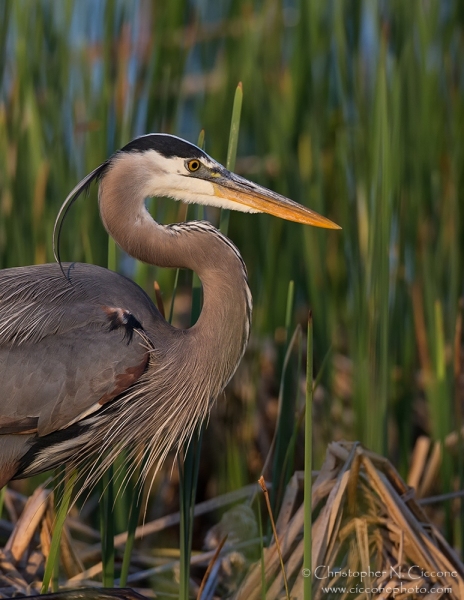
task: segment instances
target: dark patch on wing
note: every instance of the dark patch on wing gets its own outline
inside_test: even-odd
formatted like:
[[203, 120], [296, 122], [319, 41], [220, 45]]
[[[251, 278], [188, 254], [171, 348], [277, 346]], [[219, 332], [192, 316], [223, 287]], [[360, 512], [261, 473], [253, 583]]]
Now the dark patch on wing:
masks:
[[[57, 430], [41, 437], [34, 437], [31, 445], [27, 452], [20, 458], [17, 465], [17, 469], [12, 479], [21, 479], [23, 473], [35, 459], [39, 453], [54, 445], [74, 438], [77, 439], [89, 429], [90, 425], [84, 424], [76, 423], [63, 429]], [[57, 467], [69, 458], [67, 453], [63, 461], [56, 460], [54, 463], [50, 462], [43, 470], [48, 470]]]
[[0, 435], [23, 434], [30, 434], [37, 433], [38, 417], [26, 417], [16, 418], [0, 416]]
[[121, 327], [125, 329], [125, 338], [128, 344], [132, 341], [134, 329], [143, 330], [143, 328], [139, 321], [134, 316], [134, 315], [127, 310], [117, 307], [104, 306], [103, 309], [108, 316], [109, 322], [109, 330], [113, 331]]
[[147, 352], [142, 362], [136, 366], [127, 368], [124, 372], [117, 375], [116, 378], [116, 384], [112, 391], [108, 392], [99, 399], [99, 404], [103, 405], [111, 401], [121, 394], [137, 381], [144, 372], [148, 363], [149, 357], [149, 353]]
[[[105, 393], [99, 400], [100, 405], [107, 404], [126, 390], [138, 380], [145, 370], [149, 359], [149, 354], [147, 351], [139, 364], [128, 368], [122, 373], [117, 374], [115, 378], [115, 385], [111, 391]], [[109, 330], [112, 331], [122, 328], [125, 330], [124, 338], [129, 346], [133, 338], [134, 330], [138, 330], [143, 331], [143, 327], [130, 311], [117, 307], [103, 306], [103, 310], [107, 314], [109, 322]]]

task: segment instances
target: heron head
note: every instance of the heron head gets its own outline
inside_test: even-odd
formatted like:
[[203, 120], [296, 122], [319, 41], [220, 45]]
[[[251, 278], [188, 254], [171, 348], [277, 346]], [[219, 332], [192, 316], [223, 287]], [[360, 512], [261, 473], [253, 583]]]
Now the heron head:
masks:
[[314, 226], [332, 229], [341, 229], [335, 223], [302, 205], [233, 173], [209, 156], [197, 146], [175, 136], [166, 134], [149, 134], [135, 139], [118, 151], [108, 163], [115, 166], [120, 161], [127, 162], [126, 167], [142, 167], [145, 175], [140, 178], [145, 196], [159, 196], [168, 197], [185, 202], [200, 204], [244, 212], [259, 213], [267, 213], [284, 219]]

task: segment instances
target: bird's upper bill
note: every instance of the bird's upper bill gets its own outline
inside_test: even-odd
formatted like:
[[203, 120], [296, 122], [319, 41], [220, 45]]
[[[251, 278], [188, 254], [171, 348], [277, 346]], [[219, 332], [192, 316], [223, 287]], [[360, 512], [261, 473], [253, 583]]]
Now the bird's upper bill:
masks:
[[261, 212], [270, 214], [286, 220], [328, 229], [342, 229], [337, 224], [306, 207], [300, 204], [237, 175], [226, 171], [227, 175], [223, 173], [219, 175], [217, 181], [213, 183], [215, 196], [242, 206], [242, 210], [248, 210], [252, 212]]

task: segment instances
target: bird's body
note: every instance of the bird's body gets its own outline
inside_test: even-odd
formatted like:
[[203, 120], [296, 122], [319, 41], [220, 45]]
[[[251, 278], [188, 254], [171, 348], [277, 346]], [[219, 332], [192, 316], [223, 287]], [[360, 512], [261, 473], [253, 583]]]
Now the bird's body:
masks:
[[[129, 279], [103, 268], [79, 263], [41, 265], [0, 270], [0, 488], [11, 479], [29, 476], [64, 463], [80, 466], [96, 452], [107, 457], [95, 471], [90, 467], [87, 483], [92, 483], [122, 447], [134, 448], [136, 443], [149, 443], [151, 457], [145, 469], [159, 466], [168, 452], [189, 438], [198, 423], [207, 417], [209, 408], [231, 378], [243, 354], [250, 333], [251, 297], [247, 283], [245, 266], [236, 247], [206, 221], [162, 226], [152, 220], [143, 203], [147, 196], [160, 195], [234, 208], [242, 193], [251, 196], [254, 204], [269, 195], [278, 208], [269, 211], [279, 215], [281, 197], [231, 174], [196, 147], [175, 137], [155, 134], [134, 140], [77, 185], [64, 204], [64, 211], [95, 178], [100, 181], [100, 212], [105, 226], [121, 247], [134, 257], [159, 266], [195, 269], [203, 285], [203, 308], [197, 323], [187, 330], [176, 329], [166, 322], [145, 292]], [[263, 211], [253, 204], [239, 210]], [[319, 226], [331, 226], [320, 217]], [[303, 208], [312, 220], [315, 213]]]

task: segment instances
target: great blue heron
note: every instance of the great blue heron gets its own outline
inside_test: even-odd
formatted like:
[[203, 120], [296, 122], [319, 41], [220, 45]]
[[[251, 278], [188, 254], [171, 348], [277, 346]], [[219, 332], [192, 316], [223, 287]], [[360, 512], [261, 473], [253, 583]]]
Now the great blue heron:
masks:
[[197, 147], [177, 137], [164, 134], [150, 134], [133, 140], [79, 182], [64, 202], [54, 227], [59, 236], [61, 220], [75, 200], [94, 181], [99, 181], [99, 209], [104, 226], [120, 247], [136, 259], [162, 267], [179, 267], [194, 270], [202, 281], [204, 304], [198, 321], [189, 329], [177, 329], [168, 324], [144, 291], [129, 279], [99, 266], [77, 263], [57, 263], [0, 270], [0, 488], [11, 479], [27, 477], [65, 463], [80, 467], [96, 452], [106, 457], [96, 470], [88, 467], [87, 480], [95, 480], [123, 447], [134, 448], [139, 441], [148, 443], [150, 459], [145, 467], [159, 466], [169, 451], [189, 439], [196, 425], [207, 417], [212, 404], [233, 375], [244, 352], [249, 335], [252, 304], [245, 265], [235, 245], [210, 224], [201, 220], [163, 226], [154, 221], [145, 207], [146, 197], [159, 196], [246, 212], [266, 212], [286, 219], [327, 228], [339, 228], [334, 223], [305, 207], [230, 172]]

